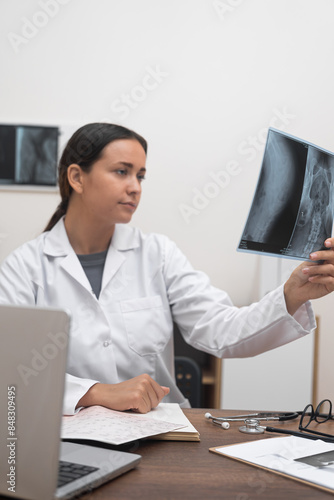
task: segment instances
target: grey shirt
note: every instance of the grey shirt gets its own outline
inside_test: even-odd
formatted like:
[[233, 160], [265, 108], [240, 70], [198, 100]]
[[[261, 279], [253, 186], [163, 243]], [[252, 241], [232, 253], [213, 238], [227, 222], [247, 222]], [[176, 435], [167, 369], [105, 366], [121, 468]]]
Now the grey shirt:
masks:
[[101, 290], [103, 271], [108, 250], [98, 253], [83, 255], [77, 255], [78, 258], [85, 272], [93, 290], [96, 297], [98, 298]]

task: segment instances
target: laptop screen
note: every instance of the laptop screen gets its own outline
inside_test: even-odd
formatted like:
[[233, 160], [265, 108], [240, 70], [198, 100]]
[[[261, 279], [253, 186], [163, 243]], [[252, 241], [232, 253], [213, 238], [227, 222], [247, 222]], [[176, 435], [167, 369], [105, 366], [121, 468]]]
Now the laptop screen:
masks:
[[248, 218], [237, 250], [247, 251], [270, 255], [278, 255], [303, 260], [308, 259], [311, 252], [324, 248], [324, 240], [331, 236], [333, 224], [334, 200], [334, 154], [305, 141], [275, 129], [269, 128], [260, 174]]
[[[66, 311], [48, 308], [17, 306], [0, 304], [0, 402], [0, 459], [2, 475], [0, 473], [0, 496], [32, 500], [68, 499], [118, 476], [135, 467], [140, 461], [140, 455], [74, 443], [62, 443], [60, 448], [60, 432], [68, 342], [68, 335], [70, 327], [70, 316]], [[58, 478], [59, 458], [62, 466], [63, 476]], [[57, 480], [60, 487], [56, 490]]]
[[67, 355], [67, 342], [70, 320], [65, 311], [46, 309], [0, 305], [0, 337], [1, 341], [0, 360], [1, 385], [0, 390], [0, 420], [2, 424], [0, 428], [0, 460], [4, 467], [0, 480], [0, 494], [6, 494], [13, 497], [46, 500], [54, 496], [58, 472], [61, 415]]

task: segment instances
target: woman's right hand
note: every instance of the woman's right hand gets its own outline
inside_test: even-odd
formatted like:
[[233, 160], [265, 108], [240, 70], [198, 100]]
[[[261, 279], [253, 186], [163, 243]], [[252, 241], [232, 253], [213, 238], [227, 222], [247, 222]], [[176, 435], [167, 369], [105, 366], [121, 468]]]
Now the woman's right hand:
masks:
[[77, 405], [77, 408], [98, 405], [119, 411], [132, 410], [139, 413], [146, 413], [157, 406], [160, 402], [171, 390], [167, 387], [161, 386], [147, 374], [143, 374], [126, 381], [116, 384], [106, 384], [98, 383], [93, 385], [80, 400]]

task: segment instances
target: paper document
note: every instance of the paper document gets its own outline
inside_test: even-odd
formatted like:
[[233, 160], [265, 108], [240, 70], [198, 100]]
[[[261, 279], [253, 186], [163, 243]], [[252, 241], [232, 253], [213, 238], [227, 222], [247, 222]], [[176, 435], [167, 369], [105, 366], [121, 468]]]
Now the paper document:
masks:
[[151, 417], [147, 414], [143, 415], [132, 413], [114, 411], [101, 406], [93, 406], [84, 409], [72, 416], [64, 416], [62, 420], [61, 439], [85, 439], [98, 441], [118, 445], [162, 433], [171, 431], [182, 426], [180, 424], [162, 421]]
[[321, 466], [316, 467], [298, 459], [319, 454], [324, 454], [334, 450], [334, 444], [318, 440], [314, 441], [303, 438], [292, 436], [287, 437], [283, 437], [265, 439], [229, 446], [210, 448], [210, 451], [239, 460], [303, 481], [310, 483], [315, 486], [334, 491], [334, 464], [329, 461], [327, 466], [324, 461]]
[[[166, 433], [153, 436], [154, 439], [165, 440], [199, 441], [200, 437], [199, 433], [196, 429], [190, 422], [178, 404], [174, 403], [160, 403], [157, 408], [150, 411], [147, 415], [157, 420], [162, 420], [166, 422], [177, 423], [182, 427], [173, 430]], [[136, 415], [142, 417], [146, 415]]]
[[78, 413], [72, 416], [65, 416], [62, 418], [61, 439], [84, 439], [98, 441], [111, 444], [118, 445], [139, 439], [158, 436], [158, 439], [178, 439], [171, 436], [167, 437], [169, 432], [181, 432], [177, 435], [183, 436], [183, 432], [190, 433], [194, 432], [198, 434], [177, 404], [161, 404], [156, 408], [146, 414], [139, 414], [131, 412], [122, 412], [111, 410], [101, 406], [94, 406], [83, 409]]

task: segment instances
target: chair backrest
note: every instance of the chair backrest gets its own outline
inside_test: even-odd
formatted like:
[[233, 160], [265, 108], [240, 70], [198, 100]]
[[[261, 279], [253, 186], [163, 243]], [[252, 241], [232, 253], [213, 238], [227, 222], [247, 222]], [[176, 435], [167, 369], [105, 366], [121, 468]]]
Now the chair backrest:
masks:
[[176, 382], [178, 387], [181, 391], [184, 396], [188, 399], [192, 407], [196, 408], [201, 407], [201, 399], [202, 377], [201, 370], [199, 366], [193, 359], [187, 357], [179, 356], [175, 356], [175, 374]]

